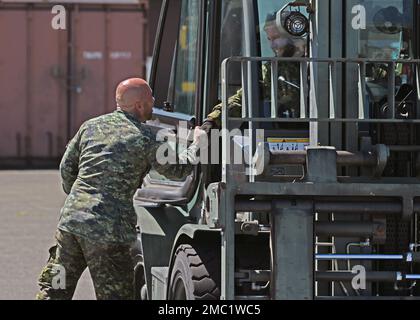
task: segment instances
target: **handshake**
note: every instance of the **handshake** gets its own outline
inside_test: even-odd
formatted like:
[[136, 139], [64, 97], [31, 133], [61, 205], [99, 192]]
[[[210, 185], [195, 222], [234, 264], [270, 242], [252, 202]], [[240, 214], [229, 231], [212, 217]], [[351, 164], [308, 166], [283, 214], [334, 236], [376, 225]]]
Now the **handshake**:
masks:
[[206, 139], [210, 132], [216, 125], [212, 119], [208, 118], [209, 119], [206, 119], [202, 125], [203, 126], [197, 126], [194, 131], [194, 133], [193, 144], [198, 145], [202, 142], [207, 141]]
[[212, 119], [208, 118], [204, 121], [204, 122], [200, 128], [203, 131], [208, 135], [212, 129], [216, 126], [215, 122]]
[[207, 137], [209, 134], [211, 130], [215, 125], [214, 121], [210, 119], [206, 119], [202, 126], [197, 126], [194, 131], [194, 135], [193, 142], [194, 145], [200, 145], [200, 143], [205, 143], [203, 142], [207, 141]]

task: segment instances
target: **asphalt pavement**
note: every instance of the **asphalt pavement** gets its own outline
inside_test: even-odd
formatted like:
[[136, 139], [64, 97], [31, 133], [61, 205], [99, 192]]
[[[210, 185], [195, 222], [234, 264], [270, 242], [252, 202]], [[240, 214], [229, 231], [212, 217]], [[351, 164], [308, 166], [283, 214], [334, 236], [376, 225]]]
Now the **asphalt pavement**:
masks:
[[[54, 236], [61, 208], [65, 199], [65, 195], [61, 188], [58, 170], [47, 170], [45, 171], [0, 171], [0, 300], [33, 300], [38, 290], [37, 281], [38, 275], [48, 259], [48, 250], [54, 243]], [[86, 271], [79, 282], [74, 299], [79, 300], [88, 300], [95, 299], [94, 289], [88, 271]]]

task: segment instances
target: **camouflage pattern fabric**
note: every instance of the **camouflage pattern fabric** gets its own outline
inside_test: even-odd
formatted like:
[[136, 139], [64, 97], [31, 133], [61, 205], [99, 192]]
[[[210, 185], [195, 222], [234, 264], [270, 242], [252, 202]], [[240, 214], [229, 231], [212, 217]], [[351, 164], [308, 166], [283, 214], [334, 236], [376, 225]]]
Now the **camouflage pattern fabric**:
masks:
[[[278, 91], [279, 117], [283, 117], [285, 112], [289, 113], [290, 116], [294, 115], [295, 117], [299, 117], [300, 107], [300, 92], [298, 89], [279, 81]], [[278, 68], [279, 72], [279, 76], [283, 76], [288, 81], [300, 87], [300, 68], [298, 63], [280, 62]], [[271, 64], [264, 64], [262, 68], [262, 80], [261, 82], [262, 96], [265, 101], [271, 101]], [[243, 89], [239, 89], [237, 93], [228, 99], [228, 109], [230, 117], [237, 118], [242, 116], [242, 101]], [[219, 127], [221, 127], [222, 104], [217, 104], [207, 118], [211, 120]]]
[[[58, 228], [76, 235], [85, 237], [98, 243], [130, 243], [136, 240], [136, 232], [135, 228], [137, 221], [132, 199], [136, 191], [141, 185], [143, 178], [152, 167], [159, 173], [171, 179], [182, 179], [192, 173], [193, 167], [190, 163], [186, 165], [160, 165], [156, 158], [156, 153], [162, 142], [156, 142], [156, 137], [148, 127], [132, 115], [121, 110], [90, 120], [83, 124], [78, 132], [68, 145], [60, 166], [63, 188], [68, 195], [62, 210]], [[194, 159], [194, 146], [185, 151], [179, 158], [183, 161]]]
[[73, 296], [79, 279], [84, 270], [88, 267], [93, 280], [96, 296], [98, 300], [130, 300], [134, 299], [133, 285], [134, 279], [134, 264], [130, 252], [130, 246], [123, 244], [103, 244], [99, 245], [83, 237], [76, 236], [70, 233], [61, 231], [57, 231], [56, 235], [57, 245], [50, 249], [50, 257], [46, 266], [42, 271], [38, 281], [41, 288], [35, 299], [39, 300], [70, 300]]

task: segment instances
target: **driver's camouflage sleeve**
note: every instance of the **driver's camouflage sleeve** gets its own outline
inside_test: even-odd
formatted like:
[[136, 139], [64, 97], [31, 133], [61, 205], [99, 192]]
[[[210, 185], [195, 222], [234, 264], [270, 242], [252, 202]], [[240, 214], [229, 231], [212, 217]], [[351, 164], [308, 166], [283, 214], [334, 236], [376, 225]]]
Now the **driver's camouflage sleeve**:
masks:
[[[235, 95], [231, 96], [228, 100], [228, 106], [229, 116], [232, 117], [236, 118], [241, 117], [242, 113], [242, 98], [243, 90], [239, 89]], [[207, 117], [207, 118], [211, 120], [215, 123], [217, 127], [221, 127], [221, 123], [222, 109], [223, 107], [222, 102], [214, 107], [212, 111]]]
[[[289, 117], [298, 117], [300, 108], [300, 91], [298, 89], [280, 81], [279, 80], [278, 92], [279, 116], [282, 117], [287, 113]], [[300, 70], [299, 63], [279, 62], [279, 74], [283, 76], [288, 81], [300, 87]], [[264, 100], [267, 101], [271, 100], [271, 65], [265, 63], [262, 68], [262, 81], [260, 81], [261, 93]], [[229, 116], [233, 118], [239, 118], [242, 114], [242, 103], [243, 89], [241, 88], [232, 96], [228, 100], [228, 106]], [[207, 118], [215, 123], [217, 127], [221, 127], [222, 104], [217, 104]]]

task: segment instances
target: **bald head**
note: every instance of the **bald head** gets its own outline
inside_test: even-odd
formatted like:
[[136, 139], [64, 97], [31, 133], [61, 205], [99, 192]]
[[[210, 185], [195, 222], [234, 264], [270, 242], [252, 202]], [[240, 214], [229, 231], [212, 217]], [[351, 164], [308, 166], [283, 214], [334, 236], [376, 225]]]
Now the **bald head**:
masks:
[[152, 113], [154, 102], [154, 100], [151, 88], [145, 80], [138, 78], [132, 78], [124, 81], [119, 84], [116, 90], [116, 100], [117, 106], [126, 112], [134, 114], [139, 120], [143, 121], [150, 120]]

